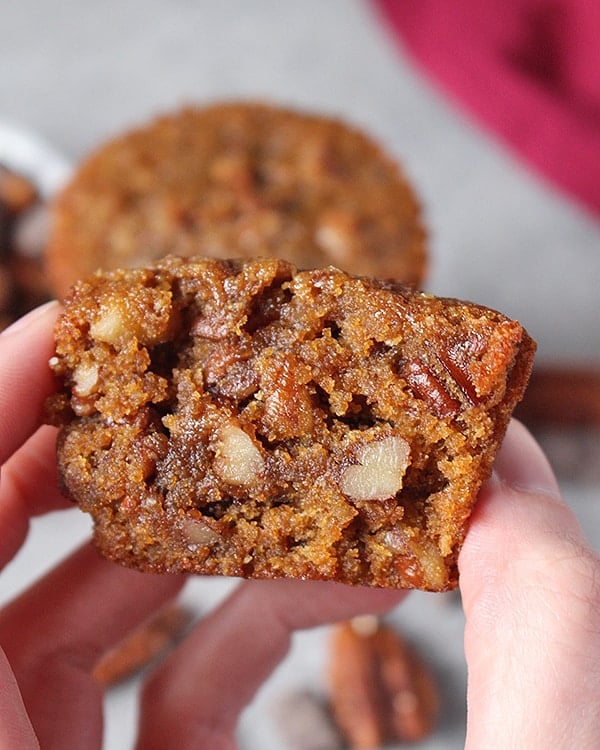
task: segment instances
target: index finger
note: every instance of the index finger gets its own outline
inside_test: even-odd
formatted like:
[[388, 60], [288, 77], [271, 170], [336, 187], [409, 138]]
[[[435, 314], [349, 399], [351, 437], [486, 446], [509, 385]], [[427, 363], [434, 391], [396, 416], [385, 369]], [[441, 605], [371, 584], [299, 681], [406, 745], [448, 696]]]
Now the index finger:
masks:
[[242, 582], [220, 606], [200, 622], [179, 647], [167, 657], [146, 683], [142, 697], [138, 750], [175, 748], [184, 750], [201, 747], [234, 748], [233, 739], [238, 717], [263, 682], [285, 656], [295, 631], [344, 620], [360, 614], [386, 612], [399, 603], [408, 593], [402, 590], [353, 587], [327, 581], [278, 580], [250, 580]]
[[0, 466], [12, 455], [42, 423], [44, 401], [54, 388], [53, 379], [48, 363], [54, 348], [52, 332], [60, 306], [53, 301], [34, 310], [0, 334]]

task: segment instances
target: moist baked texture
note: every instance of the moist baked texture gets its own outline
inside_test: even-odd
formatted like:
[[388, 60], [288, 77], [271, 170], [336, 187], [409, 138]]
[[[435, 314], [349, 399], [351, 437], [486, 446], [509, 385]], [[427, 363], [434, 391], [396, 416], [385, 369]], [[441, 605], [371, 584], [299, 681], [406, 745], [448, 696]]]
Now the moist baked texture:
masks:
[[61, 388], [48, 404], [49, 420], [62, 425], [58, 443], [58, 468], [67, 495], [95, 518], [95, 543], [106, 557], [143, 570], [334, 580], [352, 584], [444, 590], [457, 585], [456, 560], [479, 487], [487, 477], [513, 407], [524, 391], [536, 346], [521, 326], [498, 313], [477, 305], [434, 297], [392, 284], [352, 276], [332, 267], [301, 272], [283, 260], [182, 259], [170, 256], [149, 267], [95, 275], [73, 287], [56, 329], [56, 356], [50, 361]]
[[55, 204], [51, 236], [46, 259], [54, 291], [61, 297], [72, 283], [100, 269], [141, 266], [169, 253], [221, 257], [262, 255], [283, 258], [305, 269], [333, 264], [353, 273], [393, 278], [419, 287], [426, 271], [425, 236], [415, 195], [399, 167], [369, 136], [338, 120], [255, 103], [221, 103], [203, 108], [188, 108], [163, 117], [106, 143], [83, 162]]

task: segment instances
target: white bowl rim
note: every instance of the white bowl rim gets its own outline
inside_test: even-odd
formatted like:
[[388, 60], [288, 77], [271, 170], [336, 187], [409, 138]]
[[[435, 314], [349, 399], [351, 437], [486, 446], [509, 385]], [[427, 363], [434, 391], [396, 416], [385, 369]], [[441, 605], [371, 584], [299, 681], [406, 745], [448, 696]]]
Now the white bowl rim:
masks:
[[72, 167], [67, 158], [60, 153], [40, 136], [32, 131], [15, 124], [10, 123], [0, 119], [0, 164], [32, 180], [44, 198], [49, 198], [59, 190], [65, 184], [72, 172]]

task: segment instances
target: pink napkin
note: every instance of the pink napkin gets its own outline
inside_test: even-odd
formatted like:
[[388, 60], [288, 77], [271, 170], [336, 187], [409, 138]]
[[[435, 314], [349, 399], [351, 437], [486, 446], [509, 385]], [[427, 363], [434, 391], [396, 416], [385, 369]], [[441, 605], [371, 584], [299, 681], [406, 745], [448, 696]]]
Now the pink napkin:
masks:
[[594, 212], [600, 213], [600, 0], [372, 0], [400, 44], [439, 85], [474, 115], [479, 121], [497, 134], [531, 165]]

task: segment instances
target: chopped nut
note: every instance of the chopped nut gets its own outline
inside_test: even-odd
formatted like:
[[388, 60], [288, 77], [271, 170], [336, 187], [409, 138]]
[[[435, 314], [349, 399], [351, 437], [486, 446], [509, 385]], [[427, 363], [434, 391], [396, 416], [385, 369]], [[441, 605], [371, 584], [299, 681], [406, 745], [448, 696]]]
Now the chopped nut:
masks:
[[340, 489], [345, 495], [358, 500], [384, 499], [394, 496], [402, 487], [403, 478], [409, 463], [410, 448], [406, 440], [398, 436], [390, 436], [363, 445], [358, 455], [359, 463], [348, 466], [343, 472], [340, 483]]
[[420, 571], [419, 575], [434, 590], [440, 588], [446, 575], [445, 571], [446, 567], [444, 557], [434, 541], [426, 538], [422, 535], [418, 536], [414, 533], [409, 533], [399, 526], [385, 533], [384, 541], [390, 548], [414, 555], [414, 566], [416, 571]]
[[481, 399], [473, 382], [471, 374], [469, 370], [469, 364], [480, 352], [481, 347], [485, 345], [485, 341], [481, 341], [474, 336], [473, 341], [458, 342], [452, 346], [446, 351], [439, 352], [438, 357], [447, 371], [456, 383], [470, 404], [474, 405], [480, 403]]
[[379, 620], [377, 616], [373, 615], [363, 615], [354, 617], [350, 622], [350, 625], [356, 634], [365, 637], [374, 635], [377, 631], [379, 627]]
[[93, 671], [93, 676], [98, 682], [108, 686], [116, 684], [128, 678], [145, 667], [167, 650], [176, 644], [192, 619], [192, 613], [177, 605], [172, 605], [166, 607], [136, 629], [118, 644], [103, 655]]
[[354, 240], [357, 233], [354, 216], [342, 213], [329, 211], [322, 219], [316, 230], [315, 238], [316, 242], [335, 263], [340, 264], [347, 263], [352, 256], [354, 249]]
[[247, 361], [251, 353], [245, 351], [239, 342], [222, 341], [217, 343], [211, 343], [210, 354], [207, 355], [203, 368], [203, 378], [206, 385], [211, 391], [220, 395], [240, 401], [255, 393], [258, 388], [258, 375]]
[[310, 371], [296, 357], [272, 355], [258, 365], [260, 373], [260, 384], [264, 408], [261, 420], [263, 429], [269, 440], [283, 440], [310, 434], [314, 425], [313, 409], [306, 383], [310, 378]]
[[98, 364], [82, 362], [76, 368], [73, 373], [74, 389], [77, 395], [81, 397], [87, 396], [91, 394], [98, 380], [99, 371]]
[[433, 541], [420, 538], [419, 540], [412, 540], [412, 548], [417, 558], [420, 562], [423, 571], [424, 579], [429, 583], [432, 588], [436, 589], [440, 588], [446, 575], [445, 571], [446, 567], [444, 559], [440, 551]]
[[[90, 336], [97, 341], [110, 344], [116, 348], [125, 348], [136, 341], [140, 347], [155, 346], [164, 342], [175, 333], [179, 324], [179, 316], [171, 304], [172, 292], [161, 287], [155, 278], [147, 277], [146, 284], [137, 290], [136, 294], [131, 294], [121, 279], [117, 277], [111, 287], [97, 302], [97, 306], [90, 323]], [[156, 286], [151, 286], [154, 281]]]
[[215, 471], [225, 481], [235, 485], [248, 485], [253, 484], [264, 469], [264, 461], [260, 451], [251, 437], [239, 427], [232, 422], [221, 429], [214, 464]]
[[201, 519], [191, 518], [185, 518], [182, 523], [182, 528], [185, 535], [191, 544], [202, 546], [208, 546], [214, 544], [219, 538], [219, 534], [215, 531]]
[[90, 327], [90, 333], [92, 337], [98, 341], [108, 343], [114, 345], [120, 345], [131, 336], [130, 329], [127, 322], [125, 312], [121, 306], [115, 304], [105, 306], [101, 309], [101, 313], [92, 323]]

